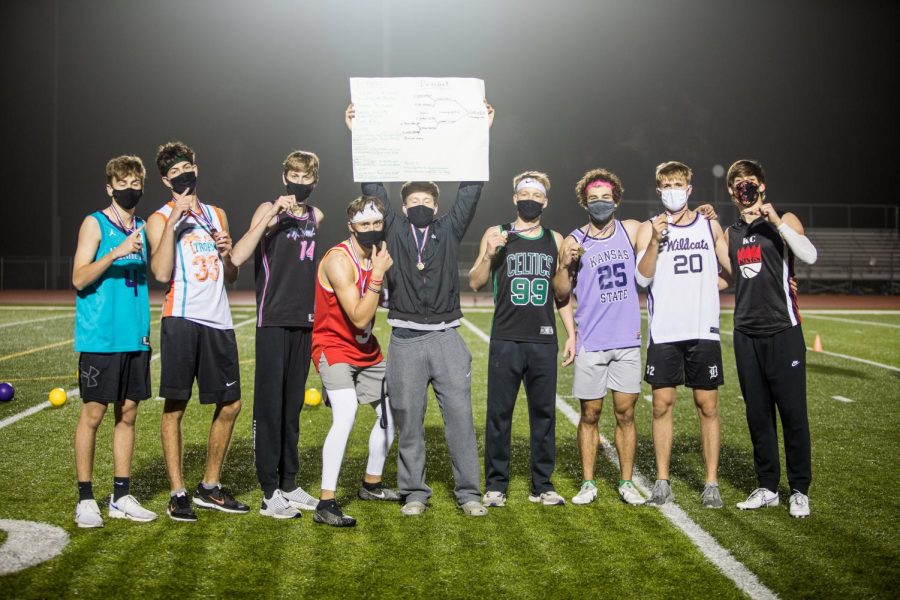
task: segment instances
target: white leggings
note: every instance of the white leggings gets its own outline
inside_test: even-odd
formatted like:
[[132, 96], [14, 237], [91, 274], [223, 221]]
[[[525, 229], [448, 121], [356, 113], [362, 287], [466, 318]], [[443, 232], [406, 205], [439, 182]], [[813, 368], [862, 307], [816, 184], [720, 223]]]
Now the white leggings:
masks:
[[[333, 418], [332, 424], [323, 446], [321, 489], [334, 492], [336, 488], [337, 482], [347, 443], [354, 424], [358, 405], [357, 395], [355, 389], [340, 389], [327, 392]], [[386, 457], [394, 438], [394, 424], [387, 399], [372, 404], [376, 414], [376, 419], [369, 437], [369, 450], [366, 474], [378, 476], [382, 474]], [[386, 414], [387, 428], [381, 429], [382, 414]]]

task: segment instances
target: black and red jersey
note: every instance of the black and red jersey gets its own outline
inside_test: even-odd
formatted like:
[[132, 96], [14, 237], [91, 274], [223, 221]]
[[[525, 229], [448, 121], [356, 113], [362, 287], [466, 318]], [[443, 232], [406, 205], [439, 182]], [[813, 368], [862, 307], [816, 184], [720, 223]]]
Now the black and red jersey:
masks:
[[770, 336], [797, 325], [801, 322], [796, 295], [790, 288], [790, 279], [794, 273], [794, 256], [776, 228], [761, 217], [749, 224], [740, 219], [729, 228], [729, 253], [735, 285], [734, 329], [751, 336]]

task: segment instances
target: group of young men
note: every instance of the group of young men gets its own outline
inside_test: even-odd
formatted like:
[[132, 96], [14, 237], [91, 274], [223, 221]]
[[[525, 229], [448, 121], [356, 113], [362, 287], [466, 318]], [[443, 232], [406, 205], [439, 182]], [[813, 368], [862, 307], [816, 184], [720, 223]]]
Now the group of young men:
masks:
[[[791, 278], [794, 256], [813, 263], [816, 253], [795, 216], [776, 212], [765, 200], [765, 177], [758, 163], [738, 160], [728, 172], [727, 185], [742, 218], [723, 232], [710, 206], [689, 209], [691, 170], [672, 161], [657, 167], [657, 186], [665, 211], [645, 223], [615, 218], [624, 191], [618, 176], [604, 168], [588, 171], [576, 186], [576, 196], [589, 221], [565, 237], [540, 224], [549, 201], [550, 181], [546, 174], [531, 170], [513, 178], [514, 220], [485, 230], [468, 282], [475, 291], [492, 281], [495, 304], [489, 353], [483, 496], [471, 401], [471, 354], [457, 330], [462, 320], [457, 269], [459, 247], [475, 213], [484, 182], [460, 182], [453, 207], [438, 218], [439, 188], [432, 182], [408, 182], [401, 188], [402, 212], [395, 211], [382, 183], [363, 183], [361, 196], [347, 206], [348, 238], [322, 254], [316, 248], [323, 212], [307, 202], [318, 181], [319, 159], [311, 152], [293, 151], [282, 164], [286, 194], [257, 207], [246, 235], [233, 244], [225, 211], [199, 200], [195, 151], [179, 141], [160, 146], [155, 163], [173, 198], [144, 221], [135, 215], [146, 173], [139, 158], [125, 155], [109, 161], [106, 171], [109, 206], [84, 218], [73, 267], [82, 410], [74, 437], [79, 496], [74, 519], [80, 527], [102, 527], [103, 519], [91, 489], [95, 435], [109, 404], [114, 405], [114, 486], [108, 516], [146, 522], [157, 518], [129, 493], [137, 403], [150, 397], [148, 272], [168, 286], [162, 311], [160, 396], [165, 399], [160, 432], [171, 492], [166, 514], [177, 521], [196, 521], [194, 506], [241, 514], [250, 510], [220, 484], [222, 468], [242, 401], [238, 351], [225, 284], [235, 280], [239, 266], [254, 258], [257, 299], [253, 439], [262, 515], [287, 520], [308, 509], [316, 522], [342, 527], [356, 524], [335, 501], [339, 472], [359, 404], [371, 405], [377, 417], [369, 438], [369, 459], [357, 496], [363, 500], [402, 502], [403, 515], [422, 515], [433, 490], [426, 484], [424, 420], [429, 383], [440, 406], [459, 508], [470, 517], [507, 504], [512, 416], [519, 387], [524, 382], [531, 427], [531, 501], [549, 506], [566, 504], [553, 485], [558, 346], [555, 308], [566, 331], [562, 366], [574, 365], [573, 395], [582, 403], [578, 434], [584, 480], [572, 503], [589, 504], [598, 493], [594, 475], [599, 416], [608, 390], [612, 395], [620, 473], [618, 493], [627, 504], [674, 502], [669, 477], [676, 386], [693, 389], [707, 471], [701, 502], [712, 509], [724, 506], [716, 482], [719, 450], [718, 386], [723, 385], [718, 292], [732, 277], [736, 286], [735, 351], [760, 486], [738, 508], [777, 506], [780, 475], [775, 421], [776, 407], [784, 425], [792, 517], [809, 515], [810, 445], [805, 400], [805, 351]], [[297, 485], [299, 421], [310, 362], [319, 371], [333, 420], [323, 447], [320, 497], [315, 499]], [[181, 423], [196, 379], [200, 404], [214, 404], [204, 473], [192, 495], [184, 485]], [[637, 443], [634, 413], [642, 376], [653, 388], [653, 435], [658, 475], [649, 500], [631, 482]], [[386, 361], [373, 331], [376, 310], [387, 298], [392, 332]], [[649, 339], [645, 369], [641, 365], [641, 320], [637, 285], [648, 289]], [[381, 475], [396, 429], [398, 440], [398, 490], [385, 486]], [[351, 130], [356, 112], [351, 104], [344, 117]]]

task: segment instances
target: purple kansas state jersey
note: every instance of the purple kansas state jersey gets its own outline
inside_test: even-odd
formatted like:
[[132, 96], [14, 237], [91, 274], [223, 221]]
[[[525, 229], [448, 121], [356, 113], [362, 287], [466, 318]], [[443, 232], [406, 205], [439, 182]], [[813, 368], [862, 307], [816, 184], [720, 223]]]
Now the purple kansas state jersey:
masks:
[[577, 328], [577, 351], [601, 351], [637, 347], [641, 345], [641, 323], [640, 310], [634, 275], [635, 271], [635, 258], [632, 245], [625, 230], [620, 221], [616, 220], [614, 233], [606, 239], [598, 239], [587, 235], [587, 228], [574, 230], [570, 235], [584, 247], [585, 252], [580, 261], [573, 292], [577, 302], [575, 317]]

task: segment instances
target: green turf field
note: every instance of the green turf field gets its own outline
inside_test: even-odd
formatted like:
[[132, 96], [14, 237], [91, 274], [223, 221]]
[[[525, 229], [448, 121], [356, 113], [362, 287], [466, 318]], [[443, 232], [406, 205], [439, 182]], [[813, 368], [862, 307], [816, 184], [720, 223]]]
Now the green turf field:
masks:
[[[0, 598], [129, 596], [396, 597], [544, 597], [731, 598], [744, 594], [655, 508], [625, 506], [616, 497], [617, 470], [602, 458], [598, 463], [599, 500], [588, 506], [542, 507], [528, 503], [528, 413], [520, 407], [515, 416], [509, 504], [481, 519], [463, 517], [453, 503], [451, 469], [437, 406], [432, 400], [426, 420], [429, 482], [435, 490], [430, 509], [422, 518], [401, 517], [398, 506], [356, 501], [355, 491], [363, 471], [372, 411], [361, 409], [343, 468], [337, 498], [360, 523], [355, 529], [337, 530], [313, 523], [309, 514], [288, 522], [261, 518], [250, 436], [253, 370], [253, 311], [234, 310], [241, 356], [244, 400], [222, 481], [255, 510], [240, 516], [198, 510], [198, 523], [175, 523], [164, 516], [168, 488], [157, 429], [163, 403], [151, 399], [141, 407], [132, 478], [132, 493], [162, 517], [149, 525], [107, 519], [104, 530], [78, 530], [72, 519], [76, 499], [72, 439], [80, 404], [76, 397], [61, 408], [42, 410], [0, 430], [0, 519], [40, 521], [63, 527], [72, 537], [62, 554], [35, 567], [0, 577]], [[722, 440], [720, 483], [726, 509], [708, 512], [699, 506], [703, 477], [697, 422], [688, 393], [679, 393], [672, 468], [673, 488], [682, 510], [780, 597], [896, 597], [900, 583], [900, 544], [896, 532], [900, 500], [893, 492], [900, 425], [900, 372], [838, 356], [809, 353], [808, 375], [814, 475], [810, 519], [799, 521], [788, 518], [786, 482], [782, 482], [782, 507], [745, 514], [733, 507], [755, 487], [750, 444], [728, 335], [722, 335], [727, 385], [721, 390]], [[51, 387], [74, 388], [76, 359], [71, 347], [73, 310], [1, 307], [0, 312], [0, 381], [11, 380], [19, 390], [15, 401], [0, 405], [0, 421], [44, 401]], [[804, 325], [808, 346], [819, 333], [826, 351], [900, 367], [900, 314], [826, 314], [809, 314]], [[331, 420], [327, 407], [305, 408], [301, 416], [301, 486], [318, 493], [320, 449]], [[573, 424], [558, 411], [556, 487], [569, 499], [582, 481]], [[185, 417], [185, 477], [195, 484], [202, 472], [211, 408], [192, 403]], [[468, 328], [459, 328], [473, 355], [473, 401], [478, 442], [483, 441], [487, 344]], [[112, 486], [110, 417], [99, 433], [94, 488], [102, 509]], [[649, 401], [638, 401], [639, 470], [652, 481], [654, 473]], [[559, 395], [573, 407], [570, 369], [560, 370]], [[467, 311], [468, 321], [489, 332], [491, 313]], [[605, 437], [612, 437], [613, 416], [604, 411], [600, 427]], [[386, 480], [395, 482], [396, 450], [388, 458]], [[382, 312], [375, 332], [384, 343], [389, 339]], [[731, 315], [724, 313], [721, 330], [731, 331]], [[154, 361], [153, 382], [157, 386], [159, 362]], [[308, 384], [320, 387], [314, 371]]]

